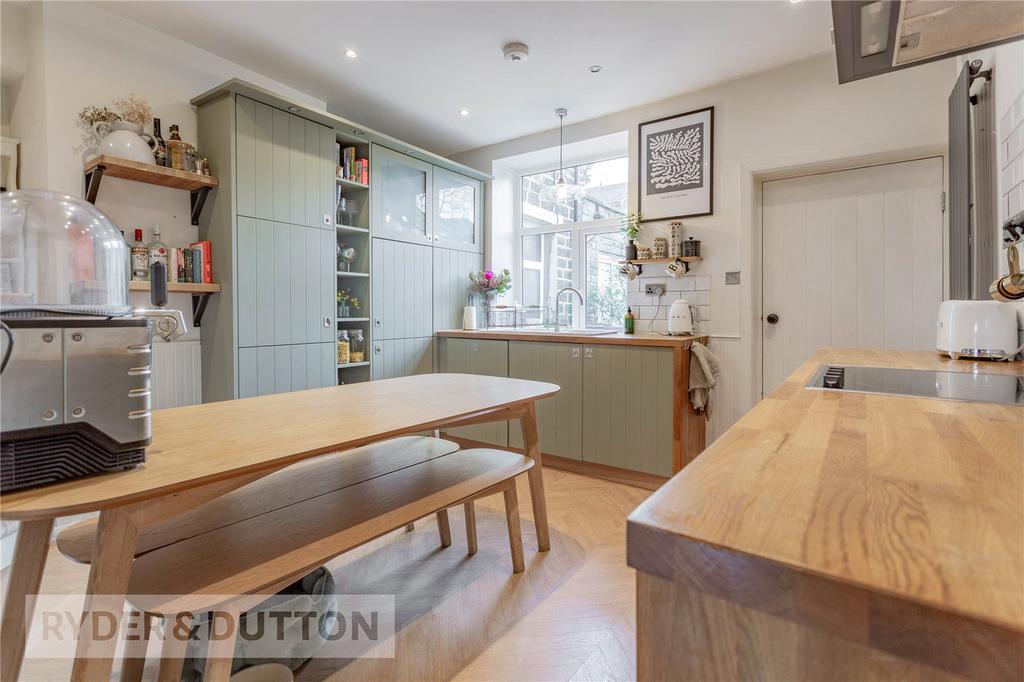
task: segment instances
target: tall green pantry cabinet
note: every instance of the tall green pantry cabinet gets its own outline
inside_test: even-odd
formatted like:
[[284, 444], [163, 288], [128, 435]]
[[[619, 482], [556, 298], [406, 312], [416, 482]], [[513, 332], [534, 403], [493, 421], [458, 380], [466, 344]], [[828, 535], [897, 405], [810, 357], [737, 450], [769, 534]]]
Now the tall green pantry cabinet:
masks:
[[333, 385], [338, 381], [336, 371], [334, 169], [335, 131], [328, 126], [226, 89], [198, 102], [198, 147], [209, 160], [221, 183], [200, 226], [200, 237], [213, 243], [213, 268], [222, 286], [222, 294], [210, 298], [201, 326], [203, 394], [205, 402]]

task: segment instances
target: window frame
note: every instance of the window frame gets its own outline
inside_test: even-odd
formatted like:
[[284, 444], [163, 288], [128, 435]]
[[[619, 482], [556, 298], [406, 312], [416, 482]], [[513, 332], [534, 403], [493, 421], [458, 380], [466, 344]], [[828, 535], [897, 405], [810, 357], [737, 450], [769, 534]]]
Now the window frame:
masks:
[[[583, 306], [575, 296], [572, 297], [572, 310], [573, 320], [583, 320], [583, 328], [587, 328], [585, 302], [589, 296], [586, 287], [585, 268], [580, 267], [586, 260], [586, 239], [587, 235], [620, 232], [622, 228], [621, 219], [613, 218], [530, 228], [523, 228], [522, 191], [524, 177], [545, 172], [558, 172], [558, 167], [545, 164], [536, 167], [516, 169], [515, 180], [515, 199], [513, 208], [514, 232], [514, 247], [515, 281], [523, 282], [523, 256], [522, 241], [525, 236], [540, 235], [567, 231], [571, 233], [573, 266], [572, 271], [572, 286], [581, 293], [584, 301]], [[622, 159], [627, 159], [627, 204], [629, 191], [628, 152], [624, 150], [622, 154], [610, 156], [604, 154], [581, 158], [563, 166], [565, 168]]]

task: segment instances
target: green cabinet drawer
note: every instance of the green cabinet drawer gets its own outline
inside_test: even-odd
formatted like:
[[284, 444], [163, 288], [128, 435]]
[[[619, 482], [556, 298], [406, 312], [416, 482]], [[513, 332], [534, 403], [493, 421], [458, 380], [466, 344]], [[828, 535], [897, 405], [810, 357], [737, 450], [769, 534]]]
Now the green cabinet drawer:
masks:
[[673, 385], [673, 350], [668, 348], [603, 345], [583, 345], [582, 457], [585, 461], [663, 476], [672, 476]]
[[[453, 338], [439, 338], [441, 372], [507, 377], [509, 362], [509, 342], [501, 340], [484, 340]], [[501, 446], [508, 446], [508, 422], [496, 422], [452, 429], [447, 431], [452, 435]]]
[[[560, 386], [560, 390], [556, 395], [536, 402], [539, 443], [542, 453], [577, 460], [582, 459], [582, 429], [583, 375], [582, 346], [578, 344], [543, 342], [509, 341], [509, 377], [548, 382]], [[521, 431], [518, 422], [509, 422], [509, 446], [523, 447]]]

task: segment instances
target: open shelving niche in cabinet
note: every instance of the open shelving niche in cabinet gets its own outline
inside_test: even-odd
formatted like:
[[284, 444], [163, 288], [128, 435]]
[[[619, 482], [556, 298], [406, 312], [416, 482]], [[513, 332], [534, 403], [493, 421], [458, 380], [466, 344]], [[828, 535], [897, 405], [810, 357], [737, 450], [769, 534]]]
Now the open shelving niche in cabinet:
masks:
[[[349, 305], [346, 315], [339, 310], [336, 319], [337, 330], [361, 330], [364, 338], [364, 359], [337, 365], [338, 384], [356, 383], [371, 380], [372, 330], [369, 317], [371, 288], [370, 283], [371, 249], [370, 228], [370, 184], [342, 178], [342, 160], [339, 152], [354, 146], [356, 159], [370, 160], [370, 144], [356, 133], [350, 134], [336, 130], [336, 157], [337, 167], [335, 181], [335, 226], [337, 242], [337, 290], [358, 298], [359, 306]], [[349, 262], [342, 257], [348, 247], [355, 250], [354, 259]]]

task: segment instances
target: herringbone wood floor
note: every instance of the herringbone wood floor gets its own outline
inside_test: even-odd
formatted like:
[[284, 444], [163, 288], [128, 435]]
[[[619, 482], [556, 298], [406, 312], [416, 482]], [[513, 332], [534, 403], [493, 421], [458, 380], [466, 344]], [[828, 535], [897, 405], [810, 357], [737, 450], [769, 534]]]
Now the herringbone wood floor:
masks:
[[[340, 593], [396, 594], [397, 622], [394, 658], [344, 660], [325, 658], [326, 650], [296, 673], [297, 681], [435, 680], [486, 681], [523, 680], [631, 680], [635, 678], [635, 578], [625, 559], [625, 517], [648, 495], [647, 491], [546, 468], [545, 473], [552, 544], [550, 553], [537, 553], [525, 476], [520, 482], [519, 493], [527, 567], [524, 574], [512, 575], [500, 495], [477, 502], [479, 554], [467, 557], [462, 509], [451, 510], [453, 546], [441, 550], [434, 519], [419, 521], [413, 533], [395, 532], [330, 563]], [[52, 550], [41, 592], [70, 594], [84, 589], [88, 571]], [[67, 679], [71, 661], [26, 661], [21, 678], [27, 681]], [[149, 661], [145, 679], [155, 679], [155, 661]]]

